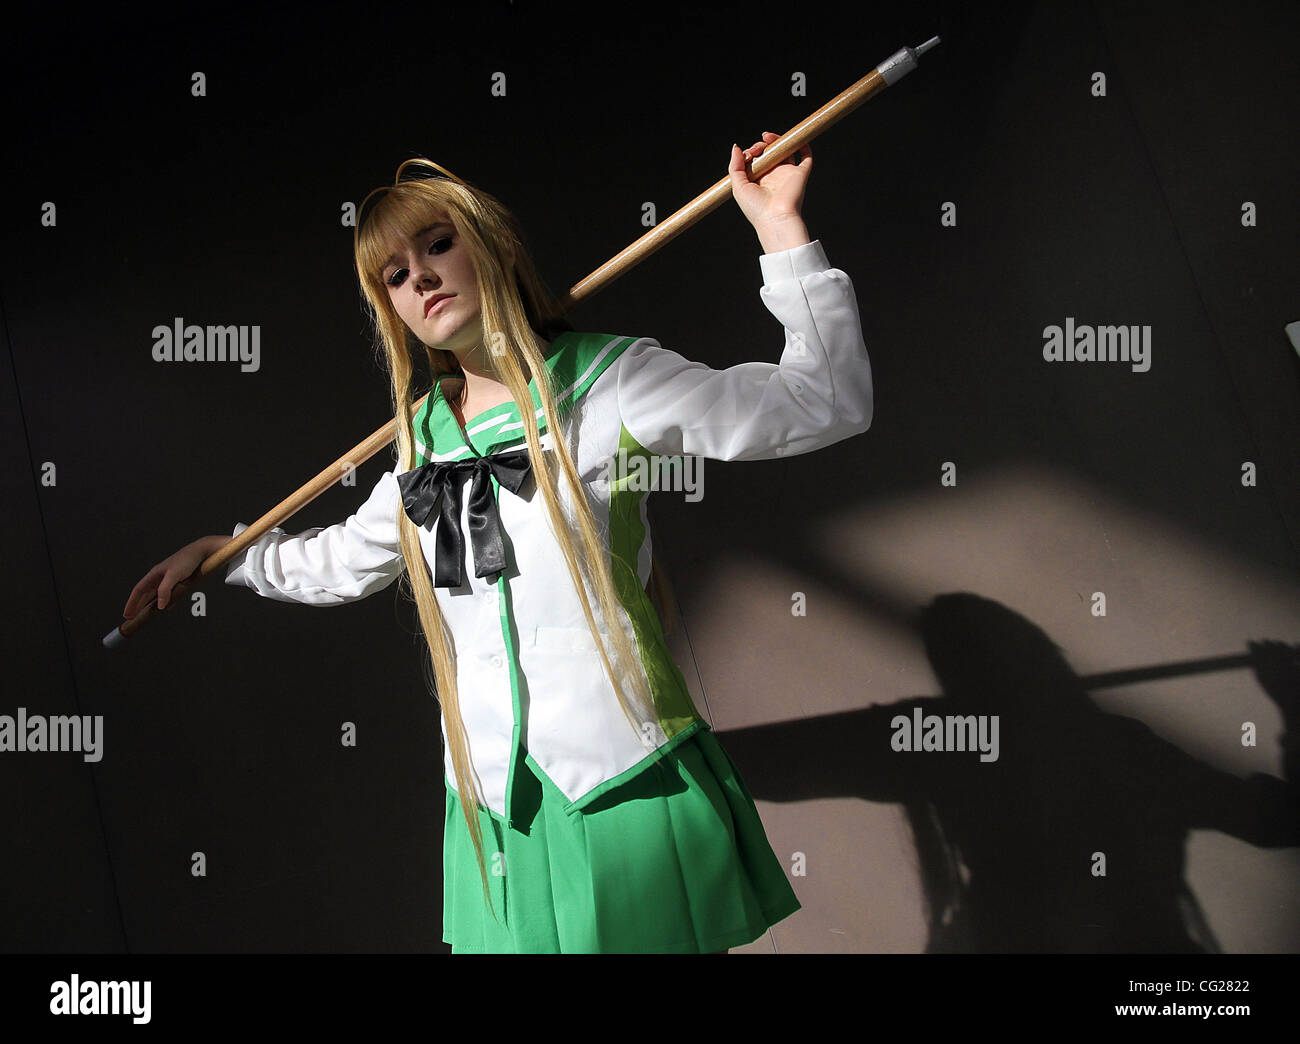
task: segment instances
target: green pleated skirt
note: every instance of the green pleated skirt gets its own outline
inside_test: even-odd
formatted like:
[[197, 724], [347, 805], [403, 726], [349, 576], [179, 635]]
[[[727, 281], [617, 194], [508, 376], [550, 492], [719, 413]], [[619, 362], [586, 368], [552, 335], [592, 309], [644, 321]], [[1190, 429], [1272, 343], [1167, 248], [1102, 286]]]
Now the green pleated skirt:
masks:
[[774, 924], [801, 908], [782, 866], [772, 851], [746, 783], [712, 732], [703, 727], [631, 779], [597, 798], [580, 813], [565, 813], [566, 796], [522, 753], [515, 776], [517, 815], [513, 828], [479, 808], [493, 913], [486, 904], [473, 844], [455, 791], [448, 786], [444, 850], [444, 939], [455, 953], [711, 953], [752, 942]]

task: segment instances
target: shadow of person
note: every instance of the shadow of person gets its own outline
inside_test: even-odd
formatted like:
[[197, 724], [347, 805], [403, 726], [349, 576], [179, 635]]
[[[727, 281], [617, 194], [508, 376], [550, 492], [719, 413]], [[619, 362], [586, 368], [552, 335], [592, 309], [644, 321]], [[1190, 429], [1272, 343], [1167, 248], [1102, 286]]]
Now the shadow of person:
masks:
[[718, 733], [755, 799], [785, 802], [844, 796], [903, 805], [915, 839], [927, 908], [928, 952], [1085, 952], [1174, 953], [1218, 952], [1215, 940], [1184, 878], [1186, 837], [1191, 829], [1216, 829], [1260, 847], [1300, 844], [1295, 786], [1294, 724], [1300, 693], [1297, 649], [1278, 642], [1251, 643], [1256, 676], [1284, 712], [1287, 781], [1259, 772], [1245, 780], [1198, 761], [1136, 720], [1098, 709], [1056, 645], [1036, 625], [999, 603], [967, 592], [938, 596], [918, 614], [917, 624], [943, 693], [850, 712]]

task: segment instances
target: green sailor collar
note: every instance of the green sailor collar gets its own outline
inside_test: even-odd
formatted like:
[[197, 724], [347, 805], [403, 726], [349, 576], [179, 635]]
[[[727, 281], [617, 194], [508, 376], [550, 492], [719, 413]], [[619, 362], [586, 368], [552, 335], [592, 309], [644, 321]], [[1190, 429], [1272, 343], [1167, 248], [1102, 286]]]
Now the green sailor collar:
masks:
[[[515, 401], [507, 401], [470, 419], [467, 432], [468, 444], [442, 390], [444, 375], [440, 375], [413, 421], [417, 467], [433, 460], [453, 460], [469, 456], [484, 456], [501, 450], [526, 446], [521, 415]], [[564, 331], [552, 341], [546, 365], [554, 374], [559, 392], [557, 407], [562, 417], [568, 414], [604, 371], [636, 338], [597, 333]], [[547, 427], [535, 381], [529, 381], [540, 434], [545, 434]]]

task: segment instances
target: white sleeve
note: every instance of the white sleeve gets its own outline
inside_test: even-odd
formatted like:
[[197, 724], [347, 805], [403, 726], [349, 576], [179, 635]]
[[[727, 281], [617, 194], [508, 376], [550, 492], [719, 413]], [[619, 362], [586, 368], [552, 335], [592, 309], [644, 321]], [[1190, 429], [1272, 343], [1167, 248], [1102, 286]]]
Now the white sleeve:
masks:
[[763, 303], [785, 327], [785, 346], [779, 363], [753, 360], [718, 371], [662, 347], [652, 338], [640, 338], [618, 358], [618, 405], [623, 425], [647, 450], [666, 455], [692, 455], [727, 461], [766, 459], [815, 451], [867, 430], [873, 417], [873, 383], [855, 293], [848, 274], [830, 267], [819, 240], [760, 257]]
[[[367, 499], [347, 521], [325, 528], [316, 527], [293, 536], [276, 526], [229, 563], [225, 582], [238, 586], [248, 586], [264, 597], [315, 605], [335, 605], [357, 600], [388, 587], [406, 568], [398, 534], [398, 512], [401, 508], [401, 495], [394, 471], [385, 472]], [[234, 537], [249, 527], [242, 522], [235, 527]]]

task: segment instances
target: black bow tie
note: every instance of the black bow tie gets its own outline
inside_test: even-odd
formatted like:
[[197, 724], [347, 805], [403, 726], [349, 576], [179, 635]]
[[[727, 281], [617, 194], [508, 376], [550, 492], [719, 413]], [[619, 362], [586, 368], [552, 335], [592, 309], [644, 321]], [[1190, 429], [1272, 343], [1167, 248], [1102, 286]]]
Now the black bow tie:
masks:
[[464, 541], [460, 525], [462, 488], [466, 471], [473, 474], [469, 506], [469, 520], [476, 576], [480, 578], [502, 571], [506, 564], [499, 513], [489, 477], [494, 474], [500, 484], [517, 495], [530, 469], [529, 451], [525, 448], [505, 453], [453, 461], [431, 462], [396, 477], [401, 490], [406, 513], [415, 524], [433, 530], [434, 509], [441, 503], [436, 542], [435, 587], [456, 588], [463, 584]]

